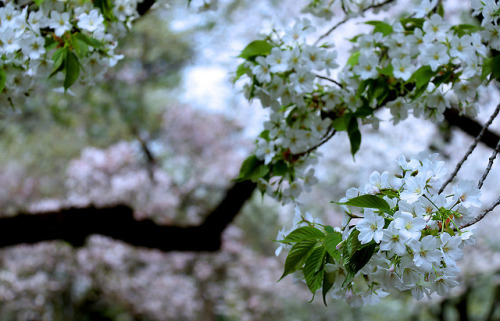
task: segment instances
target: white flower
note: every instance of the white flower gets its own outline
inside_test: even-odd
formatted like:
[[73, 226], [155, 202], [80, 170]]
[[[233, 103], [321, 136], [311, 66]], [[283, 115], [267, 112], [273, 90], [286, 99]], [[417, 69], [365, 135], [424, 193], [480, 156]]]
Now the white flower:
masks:
[[384, 218], [374, 213], [372, 209], [365, 209], [364, 218], [356, 224], [356, 228], [360, 233], [358, 238], [362, 245], [368, 243], [373, 239], [377, 244], [381, 241], [384, 234], [383, 230], [384, 224]]
[[56, 36], [60, 37], [67, 31], [71, 30], [72, 26], [70, 22], [70, 16], [68, 12], [59, 13], [59, 12], [54, 10], [50, 12], [49, 27], [53, 29]]
[[81, 14], [77, 17], [78, 21], [77, 26], [81, 29], [88, 31], [92, 33], [93, 32], [99, 28], [104, 28], [104, 18], [99, 12], [97, 9], [93, 9], [87, 14], [88, 13], [83, 13]]
[[470, 181], [462, 181], [458, 183], [458, 185], [453, 187], [454, 193], [454, 199], [458, 201], [463, 206], [467, 208], [472, 207], [470, 206], [476, 207], [480, 207], [481, 203], [480, 198], [481, 194], [480, 190], [476, 187], [474, 183]]
[[274, 157], [275, 155], [275, 151], [274, 149], [275, 145], [273, 141], [268, 141], [262, 138], [258, 138], [257, 145], [257, 150], [255, 151], [255, 155], [260, 159], [264, 159], [266, 165], [269, 164]]
[[404, 190], [400, 195], [401, 199], [406, 201], [410, 204], [415, 202], [422, 196], [425, 191], [426, 184], [426, 180], [424, 176], [419, 176], [415, 177], [411, 176], [412, 177], [405, 178], [404, 183], [405, 181]]
[[353, 68], [353, 72], [357, 75], [363, 80], [371, 78], [375, 78], [378, 76], [378, 72], [377, 68], [379, 64], [379, 59], [377, 55], [373, 54], [369, 54], [365, 55], [360, 55], [357, 65]]
[[400, 230], [395, 227], [394, 222], [390, 223], [388, 228], [384, 230], [382, 242], [379, 248], [384, 251], [394, 252], [396, 254], [402, 256], [407, 253], [406, 246], [407, 241], [408, 242], [409, 238], [408, 233], [404, 232], [404, 233]]
[[255, 59], [258, 64], [258, 65], [254, 66], [252, 70], [252, 72], [255, 76], [259, 82], [264, 83], [270, 82], [271, 78], [270, 67], [265, 57], [260, 56]]
[[441, 234], [440, 238], [441, 244], [440, 249], [444, 260], [447, 266], [455, 266], [457, 260], [461, 260], [463, 257], [463, 251], [459, 248], [462, 243], [462, 238], [459, 236], [450, 236], [447, 232]]
[[422, 47], [423, 51], [420, 56], [420, 60], [422, 64], [426, 64], [431, 67], [432, 71], [436, 71], [440, 65], [448, 63], [450, 59], [447, 52], [447, 48], [444, 44], [438, 43], [431, 43], [425, 45]]
[[438, 263], [441, 259], [441, 252], [437, 248], [437, 239], [431, 235], [426, 235], [420, 242], [416, 240], [410, 240], [409, 245], [413, 251], [413, 260], [416, 266], [421, 268], [425, 271], [429, 272], [432, 271], [433, 263]]
[[274, 47], [271, 51], [271, 53], [266, 57], [266, 61], [269, 66], [271, 66], [270, 69], [271, 72], [276, 73], [284, 72], [288, 70], [289, 70], [288, 62], [290, 58], [291, 54], [290, 51], [281, 50], [280, 48], [276, 47]]
[[392, 59], [393, 73], [396, 78], [400, 78], [406, 81], [408, 80], [416, 69], [416, 68], [415, 64], [411, 61], [410, 57], [406, 57], [402, 59]]
[[412, 214], [398, 211], [394, 215], [394, 227], [400, 230], [402, 235], [403, 235], [408, 239], [414, 239], [418, 240], [421, 235], [421, 230], [425, 229], [426, 224], [425, 220], [419, 216], [414, 218]]

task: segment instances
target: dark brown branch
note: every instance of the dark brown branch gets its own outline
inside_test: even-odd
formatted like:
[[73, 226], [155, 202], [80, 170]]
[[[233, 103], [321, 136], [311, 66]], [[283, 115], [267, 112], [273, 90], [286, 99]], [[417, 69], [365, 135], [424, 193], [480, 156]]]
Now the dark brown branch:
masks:
[[160, 226], [149, 220], [138, 221], [133, 216], [133, 210], [129, 207], [121, 205], [104, 208], [87, 207], [83, 208], [72, 208], [59, 211], [40, 214], [22, 214], [12, 217], [0, 219], [0, 247], [26, 243], [32, 244], [44, 241], [57, 240], [63, 240], [75, 246], [82, 246], [89, 235], [96, 234], [105, 235], [125, 242], [135, 246], [158, 249], [164, 251], [218, 251], [221, 246], [221, 234], [233, 220], [245, 203], [251, 196], [257, 184], [250, 182], [241, 182], [233, 185], [227, 192], [224, 198], [214, 210], [208, 214], [205, 221], [201, 225], [184, 227], [178, 226]]
[[153, 6], [156, 1], [157, 0], [145, 0], [142, 2], [138, 3], [137, 7], [136, 9], [139, 15], [142, 16]]
[[[457, 127], [472, 137], [476, 137], [480, 132], [483, 126], [483, 125], [474, 120], [464, 116], [460, 116], [457, 110], [453, 109], [447, 109], [444, 114], [445, 120], [452, 126]], [[487, 129], [482, 137], [481, 136], [480, 142], [493, 149], [495, 149], [500, 139], [499, 135]]]

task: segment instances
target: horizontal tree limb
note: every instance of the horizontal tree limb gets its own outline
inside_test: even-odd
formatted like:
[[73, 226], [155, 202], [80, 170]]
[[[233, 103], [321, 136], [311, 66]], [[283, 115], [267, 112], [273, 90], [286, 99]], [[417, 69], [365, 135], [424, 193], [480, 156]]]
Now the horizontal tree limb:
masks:
[[136, 220], [133, 215], [133, 209], [123, 205], [101, 208], [92, 207], [63, 209], [59, 211], [36, 214], [20, 214], [14, 217], [0, 218], [0, 247], [26, 243], [32, 244], [44, 241], [57, 240], [63, 240], [75, 246], [80, 246], [84, 245], [86, 238], [93, 234], [99, 234], [123, 241], [131, 245], [168, 251], [218, 251], [221, 246], [221, 234], [233, 220], [254, 191], [256, 184], [251, 182], [240, 182], [234, 184], [227, 192], [224, 198], [216, 208], [208, 215], [203, 223], [197, 226], [161, 226], [150, 220]]

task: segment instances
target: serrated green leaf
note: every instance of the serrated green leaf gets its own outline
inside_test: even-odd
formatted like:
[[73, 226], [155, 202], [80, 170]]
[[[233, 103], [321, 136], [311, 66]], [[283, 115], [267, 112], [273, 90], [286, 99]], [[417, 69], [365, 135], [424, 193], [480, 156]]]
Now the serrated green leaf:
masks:
[[431, 67], [427, 65], [420, 67], [413, 75], [412, 75], [408, 81], [408, 82], [412, 82], [414, 81], [418, 89], [426, 87], [432, 78], [433, 77], [437, 74], [437, 71], [432, 71]]
[[284, 160], [279, 160], [273, 165], [272, 170], [274, 176], [282, 176], [286, 175], [289, 171], [289, 170], [288, 166]]
[[342, 240], [342, 234], [338, 232], [334, 232], [332, 233], [327, 235], [323, 243], [330, 256], [338, 263], [341, 259], [341, 255], [339, 251], [336, 247]]
[[328, 273], [325, 271], [324, 270], [322, 289], [323, 301], [326, 307], [327, 305], [326, 300], [326, 296], [329, 290], [333, 287], [335, 280], [335, 273]]
[[253, 58], [257, 56], [265, 56], [269, 55], [271, 51], [274, 46], [268, 42], [264, 40], [256, 40], [247, 45], [242, 51], [240, 55], [238, 57], [245, 59], [248, 59]]
[[318, 242], [315, 240], [304, 240], [304, 241], [296, 243], [291, 249], [285, 261], [285, 265], [283, 274], [278, 281], [284, 278], [285, 276], [294, 272], [301, 268], [311, 250], [312, 250]]
[[5, 70], [4, 69], [0, 69], [0, 93], [2, 93], [2, 92], [5, 87], [7, 75]]
[[324, 247], [320, 246], [313, 249], [312, 253], [308, 257], [305, 262], [303, 270], [304, 277], [307, 285], [310, 290], [313, 294], [319, 289], [321, 288], [324, 271], [324, 261], [326, 253]]
[[352, 67], [353, 67], [358, 64], [358, 61], [360, 56], [360, 52], [358, 51], [351, 54], [352, 55], [348, 58], [347, 62], [347, 66], [348, 65]]
[[359, 130], [357, 118], [353, 116], [350, 116], [348, 120], [347, 127], [347, 131], [350, 142], [352, 156], [354, 157], [357, 151], [359, 150], [361, 142], [361, 134]]
[[73, 52], [68, 50], [64, 64], [65, 74], [65, 78], [63, 84], [65, 90], [66, 90], [73, 85], [78, 78], [79, 77], [80, 69], [80, 65], [79, 61], [77, 57]]
[[380, 21], [367, 21], [366, 24], [371, 25], [375, 27], [373, 31], [373, 33], [381, 32], [384, 36], [387, 36], [393, 33], [393, 28], [390, 24]]
[[352, 279], [357, 273], [359, 271], [367, 264], [373, 255], [375, 251], [376, 244], [372, 242], [356, 251], [353, 255], [346, 260], [344, 260], [344, 267], [346, 268], [347, 276], [346, 280], [344, 281], [344, 285], [349, 283]]
[[352, 198], [345, 202], [341, 203], [336, 203], [340, 205], [345, 205], [366, 208], [377, 209], [385, 212], [390, 213], [391, 209], [389, 204], [383, 199], [377, 196], [373, 195], [365, 194], [367, 195], [362, 195]]
[[336, 233], [333, 227], [328, 225], [325, 225], [324, 228], [327, 234], [331, 234]]
[[322, 240], [325, 238], [325, 234], [318, 229], [311, 226], [303, 226], [293, 231], [287, 235], [283, 241], [286, 242], [294, 243], [295, 242], [299, 242], [305, 240]]

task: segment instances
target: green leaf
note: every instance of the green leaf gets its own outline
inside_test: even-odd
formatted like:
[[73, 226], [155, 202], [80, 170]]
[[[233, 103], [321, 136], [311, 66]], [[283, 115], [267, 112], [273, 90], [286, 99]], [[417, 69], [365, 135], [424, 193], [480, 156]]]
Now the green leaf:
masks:
[[352, 156], [354, 157], [357, 151], [359, 150], [361, 142], [361, 134], [358, 127], [358, 122], [356, 117], [352, 116], [353, 117], [349, 117], [347, 125], [347, 131], [350, 142]]
[[413, 75], [412, 75], [408, 81], [409, 82], [413, 82], [414, 80], [418, 89], [426, 87], [432, 78], [433, 77], [437, 74], [437, 71], [432, 71], [431, 67], [427, 65], [420, 67]]
[[437, 14], [442, 17], [444, 17], [444, 8], [441, 2], [439, 2], [439, 4], [437, 8]]
[[269, 167], [265, 165], [263, 161], [258, 159], [255, 155], [252, 155], [246, 159], [241, 166], [239, 175], [236, 179], [236, 181], [242, 181], [249, 180], [256, 181], [269, 173]]
[[375, 99], [379, 105], [381, 104], [383, 100], [387, 97], [389, 93], [389, 89], [385, 78], [381, 77], [376, 78], [378, 79], [372, 79], [374, 80], [370, 81], [369, 86], [367, 91], [368, 101], [370, 102]]
[[490, 59], [485, 59], [483, 63], [483, 67], [481, 76], [481, 80], [484, 81], [492, 72], [492, 58], [488, 58]]
[[43, 5], [44, 0], [34, 0], [34, 1], [39, 7], [42, 3]]
[[469, 24], [461, 24], [451, 27], [451, 31], [452, 29], [458, 37], [462, 37], [465, 35], [469, 35], [473, 33], [473, 32], [477, 32], [481, 30], [482, 29], [478, 26], [473, 25]]
[[2, 92], [5, 87], [7, 74], [6, 75], [6, 71], [4, 69], [0, 69], [0, 93]]
[[339, 250], [337, 250], [337, 246], [342, 240], [342, 234], [338, 232], [333, 232], [335, 233], [328, 234], [325, 239], [323, 244], [328, 252], [332, 258], [334, 258], [337, 263], [341, 261], [341, 256]]
[[329, 290], [333, 287], [335, 280], [335, 273], [328, 273], [325, 271], [324, 270], [322, 289], [323, 301], [326, 307], [327, 305], [326, 300], [326, 296]]
[[247, 67], [246, 63], [241, 63], [237, 68], [235, 77], [233, 81], [233, 83], [234, 83], [244, 75], [251, 70]]
[[71, 43], [74, 50], [79, 57], [82, 58], [86, 57], [88, 53], [89, 52], [87, 43], [79, 39], [73, 35], [71, 38]]
[[336, 233], [333, 227], [328, 225], [325, 225], [324, 228], [327, 234], [331, 234]]
[[364, 23], [371, 25], [375, 27], [373, 31], [373, 33], [381, 32], [384, 36], [387, 36], [393, 33], [393, 28], [391, 25], [381, 21], [369, 21]]
[[82, 33], [77, 33], [73, 35], [75, 36], [74, 37], [80, 41], [81, 41], [92, 47], [96, 48], [97, 49], [101, 49], [103, 48], [103, 44], [101, 42], [94, 38], [88, 36]]
[[423, 24], [425, 21], [425, 19], [423, 18], [403, 18], [405, 19], [401, 19], [400, 21], [403, 27], [407, 30], [412, 31], [417, 28], [423, 29]]
[[112, 10], [113, 6], [111, 0], [94, 0], [93, 2], [95, 7], [99, 8], [102, 14], [107, 20], [114, 21], [117, 19], [115, 18]]
[[56, 42], [54, 38], [50, 36], [48, 36], [44, 38], [45, 40], [44, 47], [46, 50], [46, 52], [48, 52], [56, 48], [59, 44], [60, 43]]
[[66, 59], [67, 54], [68, 50], [67, 48], [59, 48], [55, 53], [54, 51], [53, 58], [52, 56], [54, 68], [53, 70], [49, 76], [49, 78], [56, 74], [58, 72], [64, 70], [65, 64], [64, 66], [64, 62]]
[[346, 116], [348, 114], [345, 114], [340, 117], [336, 118], [332, 120], [332, 126], [335, 130], [340, 131], [347, 131]]
[[307, 257], [303, 270], [304, 277], [308, 287], [313, 294], [319, 289], [321, 288], [324, 271], [324, 261], [326, 252], [324, 247], [320, 246], [313, 249], [312, 253]]
[[318, 229], [310, 226], [303, 226], [293, 231], [287, 235], [283, 241], [283, 242], [287, 243], [288, 242], [299, 242], [305, 240], [322, 240], [325, 238], [325, 234]]
[[246, 46], [238, 57], [249, 60], [247, 59], [253, 58], [257, 56], [266, 56], [270, 54], [271, 50], [274, 46], [268, 42], [264, 40], [257, 40], [252, 42]]
[[446, 83], [450, 81], [452, 74], [453, 76], [453, 71], [449, 70], [450, 71], [446, 71], [445, 73], [434, 78], [432, 82], [437, 87], [444, 83]]
[[373, 255], [375, 251], [376, 243], [372, 242], [355, 252], [348, 260], [344, 260], [344, 265], [346, 269], [347, 273], [347, 277], [345, 281], [344, 280], [344, 285], [349, 283], [359, 270], [361, 270], [369, 261]]
[[500, 55], [495, 55], [497, 56], [492, 57], [491, 62], [491, 74], [494, 79], [499, 80], [500, 80]]
[[63, 85], [64, 85], [64, 89], [66, 90], [73, 85], [76, 80], [78, 79], [80, 71], [80, 65], [79, 61], [77, 57], [73, 52], [68, 50], [64, 64], [66, 73]]
[[365, 194], [367, 195], [362, 195], [352, 198], [345, 202], [341, 203], [336, 203], [340, 205], [345, 205], [366, 208], [377, 209], [390, 214], [391, 210], [390, 205], [383, 199], [377, 196], [373, 195]]
[[373, 255], [376, 246], [373, 241], [367, 244], [363, 245], [359, 241], [358, 237], [360, 233], [357, 229], [354, 229], [349, 236], [344, 246], [342, 255], [344, 260], [344, 267], [346, 268], [347, 276], [346, 280], [344, 282], [343, 286], [349, 283], [359, 270], [361, 270], [368, 262]]
[[389, 77], [393, 76], [393, 68], [392, 64], [389, 63], [386, 67], [382, 68], [377, 68], [380, 74], [381, 73], [383, 75], [389, 76]]
[[279, 160], [273, 165], [272, 170], [274, 176], [282, 176], [286, 175], [289, 171], [289, 170], [288, 166], [284, 160]]
[[347, 62], [347, 66], [348, 65], [352, 67], [353, 67], [358, 64], [358, 61], [360, 56], [360, 52], [358, 51], [351, 54], [352, 55], [348, 58]]
[[285, 264], [283, 275], [281, 277], [278, 282], [282, 279], [287, 275], [292, 273], [296, 271], [302, 267], [303, 263], [308, 256], [312, 248], [314, 248], [318, 241], [312, 240], [304, 240], [304, 241], [296, 243], [291, 249], [286, 259]]

